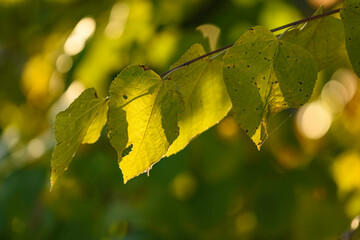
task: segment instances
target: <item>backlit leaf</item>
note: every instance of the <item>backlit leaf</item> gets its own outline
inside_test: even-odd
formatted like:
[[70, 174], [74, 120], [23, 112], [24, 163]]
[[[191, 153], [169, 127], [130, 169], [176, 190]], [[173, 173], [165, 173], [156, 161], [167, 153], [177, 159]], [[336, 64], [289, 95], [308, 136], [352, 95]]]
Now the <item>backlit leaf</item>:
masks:
[[211, 52], [212, 51], [216, 49], [217, 44], [220, 33], [220, 28], [214, 25], [210, 24], [204, 24], [196, 28], [202, 35], [204, 38], [208, 38], [210, 47]]
[[108, 136], [113, 147], [117, 150], [118, 154], [119, 165], [122, 171], [125, 183], [130, 179], [144, 172], [148, 172], [154, 164], [160, 160], [166, 153], [170, 145], [179, 136], [178, 119], [178, 114], [183, 109], [181, 94], [177, 91], [175, 82], [169, 81], [164, 81], [154, 72], [145, 66], [135, 65], [124, 69], [113, 81], [110, 88], [109, 118], [108, 127]]
[[346, 0], [341, 11], [341, 18], [344, 26], [345, 32], [345, 39], [346, 47], [349, 57], [351, 63], [354, 70], [356, 74], [360, 77], [360, 0]]
[[[56, 116], [55, 123], [55, 136], [57, 143], [53, 152], [51, 162], [52, 171], [51, 178], [51, 188], [57, 180], [68, 167], [79, 146], [83, 141], [84, 137], [88, 134], [88, 143], [95, 142], [98, 138], [105, 121], [103, 114], [104, 109], [107, 109], [105, 99], [97, 96], [96, 90], [94, 88], [90, 88], [81, 93], [81, 94], [65, 111], [61, 112]], [[103, 119], [99, 123], [93, 124], [93, 121], [99, 118]], [[89, 129], [91, 125], [91, 132], [95, 134], [90, 134]]]
[[[179, 120], [180, 134], [171, 146], [166, 156], [174, 154], [185, 148], [192, 139], [216, 124], [226, 116], [231, 107], [231, 102], [228, 96], [223, 78], [222, 69], [222, 62], [215, 59], [204, 58], [186, 67], [173, 72], [168, 78], [177, 83], [179, 90], [183, 97], [185, 104], [185, 109]], [[172, 68], [192, 59], [205, 54], [203, 47], [198, 44], [194, 44]]]
[[90, 144], [96, 142], [99, 138], [101, 134], [101, 132], [103, 128], [106, 123], [107, 119], [108, 106], [107, 104], [103, 104], [98, 111], [98, 112], [92, 122], [82, 142], [83, 144], [87, 143]]
[[[303, 47], [309, 51], [313, 56], [318, 66], [318, 70], [322, 70], [337, 59], [341, 53], [342, 48], [344, 44], [344, 29], [340, 19], [330, 16], [320, 18], [306, 23], [294, 29], [287, 32], [282, 36], [282, 40], [291, 42], [299, 45]], [[314, 15], [318, 15], [324, 12], [321, 6]]]
[[268, 116], [272, 114], [288, 108], [298, 107], [305, 103], [311, 96], [317, 75], [316, 65], [310, 53], [302, 47], [285, 41], [279, 40], [268, 30], [262, 27], [256, 27], [243, 34], [233, 47], [228, 50], [224, 57], [224, 78], [233, 106], [234, 114], [237, 121], [255, 143], [259, 150], [267, 132], [266, 128]]

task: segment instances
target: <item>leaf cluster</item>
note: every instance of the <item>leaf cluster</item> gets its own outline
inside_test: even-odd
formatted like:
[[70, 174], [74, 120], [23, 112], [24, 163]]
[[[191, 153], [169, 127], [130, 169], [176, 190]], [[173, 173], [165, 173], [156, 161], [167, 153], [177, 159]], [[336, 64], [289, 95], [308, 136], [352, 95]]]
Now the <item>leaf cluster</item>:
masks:
[[[360, 3], [356, 0], [346, 0], [341, 11], [341, 20], [331, 16], [323, 17], [289, 29], [279, 36], [275, 35], [265, 27], [257, 26], [244, 33], [234, 45], [226, 51], [221, 61], [218, 56], [204, 58], [170, 72], [163, 78], [145, 65], [131, 65], [122, 70], [111, 84], [108, 98], [100, 98], [93, 88], [85, 90], [67, 109], [57, 115], [55, 123], [55, 135], [57, 142], [51, 161], [52, 171], [51, 180], [52, 186], [68, 167], [76, 151], [81, 143], [93, 143], [97, 141], [103, 128], [107, 122], [107, 134], [111, 144], [118, 152], [118, 160], [125, 182], [141, 173], [149, 172], [153, 165], [165, 156], [170, 156], [184, 149], [193, 138], [215, 125], [225, 117], [231, 109], [237, 122], [259, 149], [267, 137], [267, 121], [272, 115], [289, 108], [296, 108], [304, 104], [311, 98], [317, 77], [317, 73], [336, 60], [342, 53], [347, 52], [354, 71], [360, 77]], [[205, 54], [203, 46], [195, 44], [169, 69], [173, 69]], [[323, 13], [321, 7], [314, 15]]]

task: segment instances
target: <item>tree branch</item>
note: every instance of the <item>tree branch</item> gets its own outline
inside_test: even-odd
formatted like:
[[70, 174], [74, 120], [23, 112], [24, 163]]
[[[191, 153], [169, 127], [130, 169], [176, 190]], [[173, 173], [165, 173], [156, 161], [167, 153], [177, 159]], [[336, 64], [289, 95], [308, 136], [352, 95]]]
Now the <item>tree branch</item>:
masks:
[[[298, 21], [293, 22], [270, 30], [271, 32], [275, 32], [280, 30], [294, 26], [310, 21], [324, 17], [340, 12], [340, 8], [334, 10], [317, 15], [305, 18]], [[233, 46], [235, 43], [228, 45], [210, 52], [191, 60], [182, 64], [163, 73], [158, 76], [162, 77], [178, 69], [189, 65], [208, 56], [218, 53], [227, 49]]]

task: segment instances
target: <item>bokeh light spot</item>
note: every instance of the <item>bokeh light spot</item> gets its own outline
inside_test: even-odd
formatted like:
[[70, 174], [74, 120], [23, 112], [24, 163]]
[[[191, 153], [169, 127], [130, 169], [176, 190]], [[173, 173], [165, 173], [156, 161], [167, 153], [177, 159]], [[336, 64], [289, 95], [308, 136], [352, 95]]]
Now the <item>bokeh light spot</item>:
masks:
[[354, 190], [360, 190], [360, 157], [359, 153], [355, 152], [346, 152], [337, 157], [332, 167], [332, 171], [334, 179], [339, 188], [343, 192], [348, 192]]
[[94, 19], [90, 17], [86, 17], [79, 21], [79, 22], [74, 29], [66, 41], [64, 45], [64, 52], [68, 55], [72, 56], [77, 54], [82, 51], [88, 38], [94, 33], [96, 26], [95, 20]]
[[173, 180], [170, 186], [172, 195], [177, 199], [183, 201], [189, 200], [195, 193], [197, 188], [198, 183], [195, 177], [190, 173], [186, 172], [181, 172], [183, 173], [178, 174]]
[[332, 115], [321, 102], [318, 101], [307, 104], [300, 108], [296, 116], [296, 126], [300, 133], [305, 137], [311, 139], [319, 139], [325, 135], [329, 129], [331, 125], [332, 121]]

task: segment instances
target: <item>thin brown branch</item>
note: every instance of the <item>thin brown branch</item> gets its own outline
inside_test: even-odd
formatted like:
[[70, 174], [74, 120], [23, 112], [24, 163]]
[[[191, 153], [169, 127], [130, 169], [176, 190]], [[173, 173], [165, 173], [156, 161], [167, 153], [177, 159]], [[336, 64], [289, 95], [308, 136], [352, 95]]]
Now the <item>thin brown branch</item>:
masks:
[[[270, 30], [271, 32], [275, 32], [281, 30], [291, 27], [310, 21], [324, 17], [335, 14], [339, 12], [340, 12], [340, 8], [334, 10], [317, 15], [305, 18], [298, 21], [293, 22]], [[199, 60], [214, 54], [225, 50], [233, 46], [235, 43], [223, 47], [210, 52], [191, 60], [184, 63], [161, 74], [159, 75], [162, 77], [176, 70], [185, 66], [187, 66]]]

